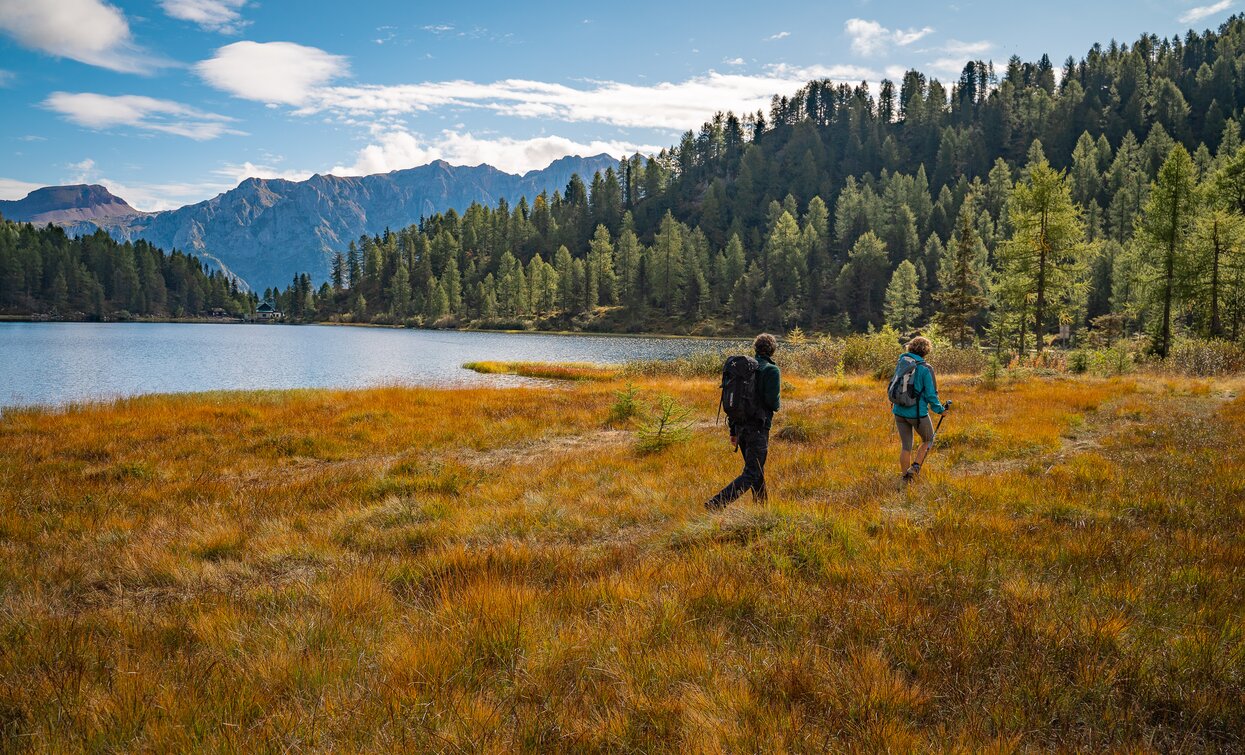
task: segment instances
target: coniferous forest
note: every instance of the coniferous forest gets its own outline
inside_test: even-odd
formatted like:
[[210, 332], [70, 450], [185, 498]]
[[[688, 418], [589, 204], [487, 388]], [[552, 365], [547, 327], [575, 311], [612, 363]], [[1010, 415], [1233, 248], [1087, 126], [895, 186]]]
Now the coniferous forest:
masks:
[[4, 220], [0, 222], [0, 314], [8, 312], [36, 313], [68, 318], [85, 317], [96, 320], [147, 317], [157, 318], [205, 316], [215, 310], [238, 318], [254, 311], [258, 299], [252, 294], [239, 291], [236, 283], [220, 272], [211, 272], [195, 257], [176, 252], [168, 254], [144, 241], [120, 244], [103, 231], [73, 239], [52, 224], [42, 228]]
[[[902, 333], [933, 325], [958, 344], [986, 343], [1021, 352], [1091, 336], [1107, 340], [1144, 333], [1159, 356], [1181, 335], [1240, 340], [1245, 322], [1245, 160], [1241, 132], [1245, 102], [1245, 17], [1233, 17], [1216, 31], [1095, 46], [1081, 59], [968, 63], [957, 81], [946, 84], [914, 70], [876, 89], [815, 80], [790, 97], [775, 97], [768, 112], [720, 114], [658, 155], [633, 157], [586, 182], [575, 176], [561, 193], [436, 215], [408, 228], [360, 238], [334, 258], [330, 282], [297, 273], [287, 289], [262, 292], [293, 320], [363, 321], [420, 325], [715, 333], [797, 327], [842, 334], [891, 326]], [[0, 248], [6, 298], [18, 278], [44, 304], [59, 296], [58, 268], [28, 269]]]

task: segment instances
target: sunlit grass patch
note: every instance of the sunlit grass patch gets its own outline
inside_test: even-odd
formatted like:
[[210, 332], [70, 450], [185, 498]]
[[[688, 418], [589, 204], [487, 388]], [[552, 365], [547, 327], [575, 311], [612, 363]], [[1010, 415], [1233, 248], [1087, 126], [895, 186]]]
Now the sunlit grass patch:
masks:
[[[767, 463], [768, 503], [743, 498], [721, 514], [705, 514], [701, 503], [739, 472], [742, 461], [715, 420], [715, 378], [633, 373], [632, 416], [618, 410], [621, 381], [578, 380], [549, 401], [549, 388], [263, 392], [160, 397], [52, 411], [5, 412], [0, 427], [0, 749], [125, 749], [526, 750], [690, 751], [1240, 749], [1245, 720], [1241, 705], [1245, 460], [1223, 443], [1222, 429], [1245, 423], [1245, 398], [1228, 398], [1232, 385], [1175, 380], [1170, 387], [1120, 379], [1008, 377], [990, 391], [972, 377], [942, 376], [940, 391], [957, 401], [918, 483], [898, 487], [898, 441], [881, 382], [866, 376], [790, 378]], [[688, 410], [686, 437], [656, 453], [635, 452], [639, 412], [663, 393]]]
[[621, 374], [621, 367], [603, 367], [597, 364], [521, 362], [478, 361], [465, 363], [463, 368], [485, 374], [510, 374], [534, 378], [577, 381], [586, 380], [611, 380]]

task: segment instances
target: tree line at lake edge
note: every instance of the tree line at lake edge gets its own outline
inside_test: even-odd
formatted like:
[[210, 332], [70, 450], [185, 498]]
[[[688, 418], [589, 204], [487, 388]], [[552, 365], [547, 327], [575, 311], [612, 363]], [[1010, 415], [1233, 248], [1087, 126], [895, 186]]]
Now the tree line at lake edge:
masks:
[[[775, 97], [768, 114], [720, 114], [672, 148], [648, 158], [634, 156], [586, 183], [576, 175], [563, 192], [434, 215], [406, 229], [362, 237], [332, 259], [329, 279], [317, 287], [310, 273], [299, 273], [286, 289], [263, 292], [294, 321], [327, 320], [434, 326], [722, 333], [758, 328], [861, 332], [889, 325], [901, 333], [934, 323], [956, 343], [986, 342], [1019, 353], [1089, 334], [1106, 341], [1144, 332], [1157, 355], [1167, 355], [1177, 334], [1240, 340], [1245, 310], [1245, 160], [1240, 125], [1245, 96], [1245, 18], [1233, 16], [1216, 31], [1093, 47], [1082, 60], [1067, 59], [1060, 76], [1046, 56], [1032, 64], [1013, 57], [1001, 73], [985, 62], [971, 61], [949, 92], [939, 81], [909, 70], [899, 84], [883, 80], [876, 98], [868, 87], [812, 81], [792, 97]], [[0, 306], [45, 309], [65, 300], [58, 282], [65, 265], [28, 266], [0, 248]], [[255, 301], [224, 288], [235, 310]], [[117, 301], [110, 280], [101, 279], [107, 301]]]

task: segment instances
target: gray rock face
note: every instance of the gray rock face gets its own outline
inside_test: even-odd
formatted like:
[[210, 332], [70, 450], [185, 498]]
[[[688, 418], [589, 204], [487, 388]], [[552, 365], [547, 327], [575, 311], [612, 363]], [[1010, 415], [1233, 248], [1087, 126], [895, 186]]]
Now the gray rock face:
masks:
[[[296, 273], [309, 272], [316, 284], [328, 278], [332, 256], [361, 235], [401, 229], [433, 214], [451, 209], [464, 210], [473, 202], [494, 206], [502, 197], [513, 204], [521, 198], [564, 189], [572, 174], [578, 174], [589, 184], [594, 173], [618, 165], [608, 154], [591, 157], [565, 157], [544, 169], [517, 176], [486, 165], [465, 168], [440, 161], [410, 169], [360, 177], [317, 175], [299, 183], [282, 179], [245, 179], [238, 187], [206, 201], [165, 212], [140, 213], [100, 187], [52, 187], [38, 190], [21, 201], [0, 203], [0, 213], [13, 220], [60, 224], [71, 234], [89, 234], [101, 227], [121, 241], [143, 238], [167, 250], [178, 249], [192, 253], [234, 275], [253, 289], [287, 286]], [[95, 203], [79, 197], [82, 189], [103, 191]]]
[[9, 201], [0, 200], [0, 214], [7, 218], [42, 226], [48, 224], [69, 225], [86, 221], [110, 219], [144, 214], [136, 210], [122, 199], [113, 195], [104, 186], [80, 184], [39, 188], [31, 192], [23, 200]]

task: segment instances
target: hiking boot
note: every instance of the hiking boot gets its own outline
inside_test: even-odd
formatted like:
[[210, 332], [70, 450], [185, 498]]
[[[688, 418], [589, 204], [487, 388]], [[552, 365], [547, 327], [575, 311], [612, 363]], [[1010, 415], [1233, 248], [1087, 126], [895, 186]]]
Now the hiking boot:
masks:
[[902, 479], [906, 482], [911, 482], [916, 478], [919, 473], [921, 465], [918, 463], [913, 463], [903, 474]]

